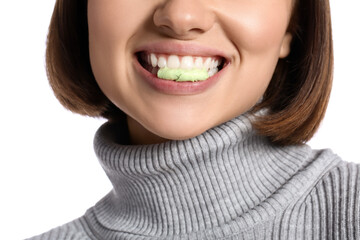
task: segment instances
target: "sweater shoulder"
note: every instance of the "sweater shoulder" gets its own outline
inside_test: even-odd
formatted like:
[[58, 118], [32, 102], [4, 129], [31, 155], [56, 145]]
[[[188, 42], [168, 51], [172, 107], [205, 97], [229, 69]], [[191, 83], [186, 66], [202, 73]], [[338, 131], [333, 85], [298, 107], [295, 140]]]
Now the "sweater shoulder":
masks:
[[327, 173], [317, 182], [310, 194], [311, 195], [324, 195], [332, 199], [337, 198], [347, 199], [348, 200], [353, 199], [353, 200], [357, 199], [360, 191], [360, 164], [358, 164], [341, 160], [338, 164], [329, 169]]
[[78, 219], [77, 219], [63, 225], [50, 230], [50, 231], [41, 234], [27, 239], [25, 240], [88, 240], [95, 239], [91, 237], [90, 232], [87, 226], [87, 224], [84, 218], [83, 217]]
[[339, 197], [355, 198], [360, 189], [360, 164], [352, 162], [345, 161], [331, 150], [329, 149], [325, 149], [321, 150], [312, 150], [312, 157], [310, 157], [311, 161], [304, 168], [302, 172], [310, 172], [314, 179], [310, 180], [309, 174], [308, 176], [310, 185], [305, 197], [309, 198], [310, 195], [317, 194], [323, 195], [324, 194], [333, 199]]
[[[328, 200], [341, 200], [343, 204], [360, 204], [360, 164], [345, 161], [335, 154], [330, 150], [322, 151], [318, 158], [331, 159], [336, 159], [335, 164], [325, 170], [318, 179], [314, 183], [312, 188], [307, 195], [305, 199], [309, 201], [309, 198], [315, 198], [319, 200], [324, 197]], [[325, 162], [320, 162], [321, 166]], [[332, 206], [326, 205], [330, 208]]]
[[360, 235], [360, 165], [350, 162], [340, 161], [337, 165], [333, 167], [318, 181], [314, 187], [304, 199], [299, 209], [299, 213], [306, 219], [303, 225], [305, 229], [308, 228], [306, 232], [322, 236], [322, 239], [357, 239]]

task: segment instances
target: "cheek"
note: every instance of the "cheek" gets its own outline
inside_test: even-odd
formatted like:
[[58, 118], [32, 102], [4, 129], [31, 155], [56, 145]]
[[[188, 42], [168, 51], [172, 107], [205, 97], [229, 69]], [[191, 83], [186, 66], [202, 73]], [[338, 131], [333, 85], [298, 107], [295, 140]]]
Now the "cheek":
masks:
[[[280, 51], [291, 13], [291, 1], [285, 0], [248, 1], [238, 0], [238, 2], [232, 1], [227, 2], [233, 6], [222, 6], [228, 9], [234, 9], [225, 13], [224, 9], [222, 10], [221, 21], [222, 26], [228, 38], [232, 40], [233, 45], [238, 53], [238, 57], [234, 59], [234, 71], [238, 74], [232, 73], [236, 78], [234, 89], [241, 89], [241, 96], [237, 96], [239, 101], [250, 103], [250, 105], [255, 104], [265, 91], [271, 79], [280, 55]], [[235, 6], [239, 3], [238, 7]]]
[[[114, 72], [107, 69], [119, 64], [116, 63], [117, 56], [122, 54], [120, 50], [125, 43], [125, 36], [130, 34], [129, 28], [124, 27], [125, 18], [121, 14], [117, 14], [117, 12], [121, 11], [121, 6], [123, 1], [118, 1], [115, 5], [113, 0], [88, 0], [88, 18], [89, 40], [89, 50], [92, 69], [96, 79], [101, 87], [111, 78], [112, 80]], [[121, 65], [117, 66], [121, 68]]]
[[127, 61], [129, 52], [126, 51], [131, 43], [132, 37], [141, 26], [148, 11], [148, 6], [139, 7], [139, 0], [133, 0], [129, 1], [121, 0], [88, 0], [88, 16], [89, 38], [89, 51], [92, 70], [97, 81], [101, 89], [111, 101], [115, 97], [120, 98], [125, 94], [118, 94], [123, 89], [127, 89], [130, 84], [127, 77], [128, 69], [131, 63]]
[[244, 30], [243, 32], [246, 36], [238, 32], [234, 32], [234, 37], [237, 41], [238, 46], [241, 46], [243, 54], [249, 53], [254, 54], [262, 54], [264, 53], [278, 51], [280, 48], [283, 36], [285, 32], [283, 26], [275, 24], [266, 24], [266, 21], [262, 21], [265, 19], [262, 19], [256, 22], [252, 22], [245, 26], [243, 26]]
[[[124, 59], [126, 53], [131, 44], [132, 37], [142, 28], [151, 11], [151, 4], [144, 4], [142, 0], [88, 0], [88, 19], [90, 56], [93, 64], [93, 68], [97, 69], [99, 64], [103, 69], [102, 65], [111, 64], [118, 64], [119, 59]], [[107, 68], [113, 67], [118, 68], [118, 66], [112, 66], [104, 66]], [[121, 64], [127, 64], [122, 62]]]
[[272, 51], [279, 51], [281, 44], [287, 28], [291, 13], [291, 1], [287, 0], [248, 1], [240, 0], [238, 1], [230, 1], [224, 7], [221, 17], [221, 23], [230, 39], [232, 39], [240, 54], [240, 55], [248, 53], [255, 54], [259, 53], [260, 54]]
[[137, 7], [139, 0], [134, 0], [130, 1], [120, 0], [117, 1], [113, 0], [88, 0], [88, 15], [89, 33], [90, 37], [95, 37], [103, 39], [106, 39], [107, 42], [113, 42], [118, 41], [125, 38], [133, 33], [136, 26], [139, 26], [139, 22], [141, 21], [141, 14], [143, 14], [142, 9]]

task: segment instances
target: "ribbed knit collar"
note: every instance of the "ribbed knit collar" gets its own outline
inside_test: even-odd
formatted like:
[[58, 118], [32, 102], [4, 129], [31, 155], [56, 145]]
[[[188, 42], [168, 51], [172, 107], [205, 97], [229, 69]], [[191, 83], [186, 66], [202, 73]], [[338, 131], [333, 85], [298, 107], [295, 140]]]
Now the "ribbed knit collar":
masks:
[[[106, 239], [111, 239], [106, 234], [124, 233], [135, 236], [174, 236], [187, 236], [209, 229], [218, 228], [240, 218], [245, 218], [254, 208], [264, 212], [269, 212], [268, 204], [272, 206], [272, 211], [276, 211], [276, 206], [283, 206], [297, 191], [296, 187], [291, 188], [281, 191], [281, 187], [309, 162], [311, 151], [308, 146], [274, 147], [263, 137], [257, 135], [251, 125], [251, 118], [245, 114], [212, 129], [192, 139], [181, 141], [171, 141], [159, 144], [149, 145], [121, 145], [121, 135], [127, 136], [126, 130], [121, 130], [116, 124], [106, 123], [98, 131], [94, 140], [95, 150], [101, 164], [113, 185], [113, 190], [93, 208], [93, 216], [102, 228], [96, 230]], [[255, 218], [260, 214], [252, 214], [250, 218]]]

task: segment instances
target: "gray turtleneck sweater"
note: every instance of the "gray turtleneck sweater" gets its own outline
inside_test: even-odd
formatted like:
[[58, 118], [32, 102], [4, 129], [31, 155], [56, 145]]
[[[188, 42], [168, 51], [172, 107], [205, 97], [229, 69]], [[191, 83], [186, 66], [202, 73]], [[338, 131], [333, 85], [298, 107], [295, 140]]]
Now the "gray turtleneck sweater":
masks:
[[265, 138], [256, 134], [251, 125], [249, 116], [240, 116], [191, 139], [182, 141], [171, 141], [159, 144], [138, 146], [128, 145], [119, 136], [128, 134], [116, 125], [107, 123], [98, 130], [94, 142], [96, 154], [113, 185], [113, 190], [80, 218], [34, 238], [31, 240], [79, 240], [91, 239], [95, 240], [136, 239], [276, 239], [290, 240], [305, 239], [360, 239], [360, 188], [359, 165], [343, 161], [329, 150], [312, 150], [308, 145], [281, 147], [274, 146]]

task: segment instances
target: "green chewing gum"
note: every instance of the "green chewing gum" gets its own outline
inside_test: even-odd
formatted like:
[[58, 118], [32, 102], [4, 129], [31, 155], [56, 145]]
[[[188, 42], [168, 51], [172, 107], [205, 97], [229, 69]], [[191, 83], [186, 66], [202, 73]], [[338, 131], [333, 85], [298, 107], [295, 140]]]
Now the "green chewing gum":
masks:
[[166, 67], [158, 70], [157, 77], [163, 79], [179, 81], [193, 81], [191, 82], [197, 81], [201, 81], [205, 80], [209, 78], [208, 72], [204, 69], [171, 69]]

